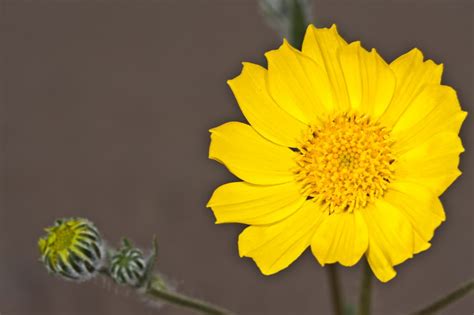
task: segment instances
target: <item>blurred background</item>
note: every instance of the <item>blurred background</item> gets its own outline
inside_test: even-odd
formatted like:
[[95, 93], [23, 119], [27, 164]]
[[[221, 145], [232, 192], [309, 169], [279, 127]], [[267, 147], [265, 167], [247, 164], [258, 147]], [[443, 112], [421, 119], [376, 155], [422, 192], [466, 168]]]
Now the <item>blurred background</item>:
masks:
[[[0, 182], [0, 315], [47, 314], [140, 314], [187, 315], [189, 311], [164, 305], [157, 312], [126, 289], [119, 289], [99, 279], [80, 285], [51, 277], [38, 261], [37, 239], [57, 217], [84, 216], [95, 222], [109, 243], [116, 245], [122, 236], [129, 237], [142, 247], [149, 247], [153, 233], [158, 236], [160, 248], [157, 267], [182, 292], [220, 304], [240, 314], [265, 314], [280, 315], [331, 314], [325, 271], [308, 251], [289, 268], [273, 276], [262, 276], [252, 260], [239, 258], [236, 243], [242, 225], [214, 225], [213, 213], [204, 207], [214, 188], [233, 179], [225, 168], [207, 158], [209, 140], [208, 129], [231, 120], [245, 121], [225, 81], [239, 74], [242, 60], [265, 65], [263, 53], [279, 46], [282, 40], [265, 22], [258, 10], [257, 0], [154, 0], [117, 1], [1, 0], [2, 37], [1, 41]], [[341, 34], [349, 41], [360, 40], [366, 48], [375, 48], [389, 62], [415, 46], [429, 58], [445, 64], [444, 83], [455, 88], [464, 109], [473, 114], [474, 6], [472, 0], [315, 0], [313, 16], [318, 27], [337, 23]], [[469, 115], [461, 132], [466, 151], [461, 160], [462, 175], [442, 197], [448, 219], [436, 232], [431, 249], [397, 267], [398, 276], [386, 285], [374, 280], [373, 314], [402, 314], [415, 309], [450, 291], [473, 276], [473, 202], [474, 168], [473, 162], [474, 134], [472, 119]], [[351, 301], [356, 299], [361, 267], [341, 268], [345, 293]], [[474, 310], [472, 295], [445, 309], [444, 314], [472, 314]]]

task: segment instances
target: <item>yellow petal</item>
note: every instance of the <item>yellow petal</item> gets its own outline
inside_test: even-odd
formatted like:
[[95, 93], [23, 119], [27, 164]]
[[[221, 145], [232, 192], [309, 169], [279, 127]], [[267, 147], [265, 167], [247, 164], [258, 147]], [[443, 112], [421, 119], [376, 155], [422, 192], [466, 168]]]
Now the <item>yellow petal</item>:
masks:
[[434, 234], [434, 230], [438, 227], [445, 218], [443, 207], [437, 196], [429, 189], [421, 185], [412, 182], [402, 181], [394, 181], [384, 196], [386, 201], [400, 209], [410, 222], [415, 232], [414, 239], [414, 252], [418, 253], [429, 248], [430, 246], [429, 242], [432, 238]]
[[306, 32], [303, 43], [302, 50], [303, 53], [311, 58], [324, 68], [329, 78], [334, 94], [335, 106], [337, 106], [339, 110], [344, 111], [350, 110], [350, 105], [343, 72], [339, 61], [338, 50], [342, 47], [347, 46], [346, 42], [338, 33], [338, 32], [335, 24], [330, 28], [317, 28], [312, 25], [309, 25]]
[[433, 137], [425, 143], [410, 150], [400, 155], [394, 164], [395, 170], [395, 175], [398, 179], [411, 181], [425, 186], [431, 189], [437, 196], [441, 195], [450, 184], [462, 173], [458, 170], [459, 158], [459, 154], [464, 151], [460, 138], [455, 133], [440, 133]]
[[211, 142], [208, 157], [224, 164], [231, 172], [243, 180], [255, 184], [267, 185], [278, 184], [293, 181], [294, 177], [293, 169], [296, 165], [295, 158], [295, 153], [289, 148], [277, 145], [267, 140], [260, 135], [249, 125], [237, 122], [229, 122], [210, 130], [211, 134]]
[[425, 85], [439, 85], [441, 81], [441, 77], [443, 69], [443, 65], [436, 65], [432, 60], [423, 61], [423, 54], [416, 48], [394, 60], [390, 65], [396, 77], [397, 82], [394, 96], [390, 105], [380, 120], [387, 126], [392, 126], [420, 92]]
[[38, 245], [42, 256], [44, 254], [46, 249], [48, 245], [48, 243], [44, 238], [40, 238], [38, 241]]
[[267, 186], [262, 186], [254, 185], [243, 182], [235, 182], [223, 185], [217, 188], [214, 192], [207, 206], [212, 208], [216, 219], [216, 223], [241, 223], [253, 225], [271, 224], [286, 218], [302, 206], [306, 198], [300, 192], [301, 188], [294, 182], [279, 185]]
[[326, 117], [329, 112], [334, 109], [331, 87], [327, 76], [323, 68], [311, 59], [292, 47], [285, 40], [283, 44], [279, 49], [268, 52], [265, 55], [268, 61], [268, 87], [271, 95], [281, 108], [302, 122], [308, 124], [314, 123], [322, 117]]
[[385, 111], [391, 100], [395, 89], [395, 76], [390, 68], [374, 49], [370, 52], [361, 47], [359, 42], [354, 42], [341, 48], [339, 56], [347, 87], [352, 108], [356, 112], [368, 114], [372, 119], [376, 120]]
[[348, 212], [334, 213], [330, 215], [326, 215], [320, 226], [316, 231], [311, 244], [311, 248], [313, 253], [321, 265], [338, 262], [345, 266], [351, 266], [355, 265], [366, 250], [368, 245], [368, 234], [367, 227], [363, 218], [358, 210], [353, 212]]
[[447, 132], [458, 133], [462, 123], [466, 116], [466, 112], [462, 112], [455, 91], [451, 88], [446, 86], [433, 85], [429, 86], [425, 86], [395, 124], [392, 130], [393, 137], [397, 140], [394, 146], [394, 150], [399, 151], [405, 151], [413, 147], [418, 146], [426, 141], [432, 136], [441, 132]]
[[266, 85], [266, 80], [267, 70], [257, 65], [249, 63], [244, 63], [241, 74], [228, 82], [234, 94], [243, 113], [252, 126], [264, 137], [278, 144], [290, 147], [298, 147], [300, 138], [308, 127], [294, 118], [278, 106], [269, 94]]
[[382, 199], [378, 199], [372, 204], [368, 206], [364, 209], [360, 210], [364, 217], [369, 233], [369, 244], [367, 254], [367, 258], [370, 266], [377, 278], [383, 282], [387, 282], [397, 274], [392, 267], [412, 257], [414, 250], [414, 243], [413, 239], [414, 235], [413, 229], [410, 223], [400, 210]]
[[272, 225], [264, 226], [252, 226], [248, 227], [240, 234], [238, 243], [240, 257], [251, 257], [256, 263], [263, 274], [268, 275], [276, 273], [287, 267], [301, 255], [310, 244], [316, 228], [319, 225], [322, 212], [318, 205], [311, 201], [306, 201], [304, 205], [297, 211], [286, 219]]

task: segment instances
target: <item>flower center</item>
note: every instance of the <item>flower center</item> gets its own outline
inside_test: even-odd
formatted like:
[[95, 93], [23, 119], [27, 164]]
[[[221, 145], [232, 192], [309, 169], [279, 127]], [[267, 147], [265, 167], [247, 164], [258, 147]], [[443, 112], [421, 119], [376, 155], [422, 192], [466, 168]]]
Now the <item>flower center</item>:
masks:
[[75, 236], [76, 235], [75, 231], [68, 226], [64, 224], [57, 229], [54, 234], [54, 241], [52, 245], [52, 250], [56, 252], [58, 252], [66, 250], [71, 247], [72, 244]]
[[376, 122], [371, 122], [367, 116], [352, 114], [343, 114], [328, 120], [320, 126], [314, 126], [310, 127], [303, 142], [299, 148], [297, 178], [302, 183], [304, 194], [309, 198], [320, 202], [329, 209], [329, 213], [353, 210], [364, 207], [370, 202], [382, 196], [393, 176], [393, 168], [394, 156], [391, 151], [392, 141], [388, 130]]

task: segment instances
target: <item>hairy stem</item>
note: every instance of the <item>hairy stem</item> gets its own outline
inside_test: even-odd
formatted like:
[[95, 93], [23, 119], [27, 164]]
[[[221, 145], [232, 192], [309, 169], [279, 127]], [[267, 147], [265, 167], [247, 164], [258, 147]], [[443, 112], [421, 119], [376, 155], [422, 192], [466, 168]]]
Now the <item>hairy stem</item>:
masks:
[[420, 310], [419, 310], [410, 314], [412, 315], [429, 315], [434, 314], [443, 308], [456, 301], [471, 292], [474, 288], [474, 280], [471, 280], [452, 292]]
[[365, 259], [363, 265], [362, 277], [362, 281], [360, 291], [359, 306], [358, 311], [358, 315], [370, 315], [371, 295], [371, 283], [372, 275], [370, 267]]
[[232, 313], [224, 309], [201, 300], [189, 297], [175, 292], [171, 292], [165, 288], [159, 278], [155, 276], [152, 276], [147, 289], [146, 294], [152, 297], [168, 303], [183, 307], [189, 308], [200, 312], [204, 314], [215, 315], [231, 315]]
[[335, 264], [331, 264], [326, 267], [327, 268], [330, 287], [331, 293], [331, 297], [333, 308], [334, 315], [343, 315], [343, 303], [342, 299], [340, 282], [337, 270], [337, 266]]

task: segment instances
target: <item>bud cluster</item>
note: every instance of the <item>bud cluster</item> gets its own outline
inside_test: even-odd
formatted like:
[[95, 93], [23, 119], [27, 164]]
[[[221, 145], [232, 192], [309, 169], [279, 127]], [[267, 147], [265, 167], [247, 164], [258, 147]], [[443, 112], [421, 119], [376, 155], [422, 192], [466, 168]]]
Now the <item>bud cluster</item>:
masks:
[[154, 244], [154, 248], [150, 257], [145, 259], [142, 251], [131, 244], [128, 240], [124, 239], [122, 246], [116, 250], [112, 249], [106, 250], [103, 240], [98, 230], [92, 222], [83, 218], [64, 218], [56, 221], [54, 225], [45, 229], [47, 234], [39, 239], [38, 243], [41, 255], [40, 259], [50, 273], [69, 280], [80, 281], [88, 280], [93, 277], [99, 272], [109, 275], [116, 283], [135, 287], [139, 287], [145, 284], [148, 272], [152, 268], [156, 253], [156, 240]]

